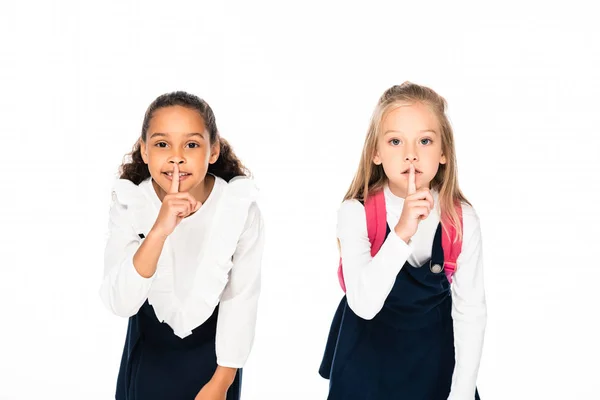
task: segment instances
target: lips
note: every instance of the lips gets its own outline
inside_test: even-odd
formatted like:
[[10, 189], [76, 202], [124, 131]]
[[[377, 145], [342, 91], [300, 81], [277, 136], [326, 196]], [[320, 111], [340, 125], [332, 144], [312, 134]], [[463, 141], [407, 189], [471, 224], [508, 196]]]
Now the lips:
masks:
[[[410, 168], [408, 169], [401, 173], [404, 174], [408, 174], [410, 172]], [[415, 168], [415, 173], [421, 173], [423, 172]]]
[[[185, 172], [180, 172], [179, 175], [180, 177], [184, 176], [188, 176], [192, 174]], [[170, 172], [163, 172], [163, 174], [164, 174], [171, 177], [173, 176], [173, 172], [172, 171]]]

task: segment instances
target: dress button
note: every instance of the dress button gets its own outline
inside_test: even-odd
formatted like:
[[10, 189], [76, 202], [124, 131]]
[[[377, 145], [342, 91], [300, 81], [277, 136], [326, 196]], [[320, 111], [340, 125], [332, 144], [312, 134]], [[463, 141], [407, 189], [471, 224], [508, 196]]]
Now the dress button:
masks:
[[440, 273], [442, 271], [442, 267], [438, 264], [435, 264], [431, 266], [431, 272], [435, 273], [436, 274]]

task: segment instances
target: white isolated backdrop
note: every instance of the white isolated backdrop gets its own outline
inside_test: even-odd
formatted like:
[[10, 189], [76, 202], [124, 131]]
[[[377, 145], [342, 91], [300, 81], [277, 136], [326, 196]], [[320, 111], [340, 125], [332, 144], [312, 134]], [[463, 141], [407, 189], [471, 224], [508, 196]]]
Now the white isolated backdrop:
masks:
[[263, 268], [263, 286], [255, 345], [244, 372], [243, 399], [326, 399], [327, 383], [317, 373], [332, 316], [341, 295], [336, 276], [338, 256], [335, 241], [336, 211], [356, 169], [370, 114], [380, 94], [389, 86], [409, 80], [432, 87], [449, 101], [449, 114], [455, 130], [461, 187], [477, 210], [482, 222], [489, 319], [478, 384], [484, 400], [598, 398], [596, 380], [600, 354], [597, 299], [599, 264], [597, 259], [600, 219], [597, 202], [599, 132], [600, 34], [593, 10], [574, 1], [563, 5], [522, 1], [487, 5], [475, 2], [372, 2], [360, 6], [342, 2], [280, 2], [274, 1], [168, 2], [129, 1], [71, 2], [13, 1], [0, 5], [0, 119], [2, 131], [0, 218], [0, 399], [112, 399], [127, 323], [104, 309], [98, 295], [111, 189], [119, 163], [138, 137], [145, 108], [158, 94], [183, 89], [205, 98], [214, 109], [220, 130], [253, 173], [262, 191], [261, 206], [268, 229]]

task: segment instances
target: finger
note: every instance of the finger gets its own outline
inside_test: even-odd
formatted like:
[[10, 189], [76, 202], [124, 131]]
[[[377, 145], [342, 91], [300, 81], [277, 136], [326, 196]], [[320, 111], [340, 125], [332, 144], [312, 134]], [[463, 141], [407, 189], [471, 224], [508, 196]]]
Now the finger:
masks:
[[412, 208], [419, 208], [424, 207], [431, 211], [432, 207], [430, 202], [427, 200], [414, 200], [416, 201], [411, 201], [408, 206]]
[[187, 211], [186, 207], [185, 206], [182, 206], [178, 207], [172, 208], [172, 214], [177, 217], [182, 217], [186, 215]]
[[430, 211], [428, 207], [418, 207], [413, 210], [415, 210], [417, 214], [416, 217], [421, 220], [424, 219], [426, 219], [429, 215]]
[[169, 205], [169, 207], [172, 213], [176, 215], [180, 215], [189, 213], [191, 210], [191, 206], [188, 200], [178, 200], [176, 201], [171, 201]]
[[188, 192], [179, 192], [173, 196], [173, 198], [190, 202], [193, 210], [197, 207], [198, 200], [192, 195]]
[[174, 167], [172, 175], [172, 183], [170, 188], [169, 193], [173, 194], [179, 192], [179, 169], [177, 164], [174, 164]]
[[195, 206], [194, 206], [188, 201], [185, 206], [185, 211], [183, 215], [185, 217], [186, 217], [193, 213], [194, 211]]
[[430, 204], [430, 209], [433, 209], [434, 207], [434, 200], [432, 195], [430, 191], [428, 190], [427, 189], [426, 195], [426, 199]]
[[188, 217], [191, 213], [191, 209], [187, 208], [184, 209], [176, 214], [177, 217], [180, 218], [184, 218]]
[[431, 211], [428, 206], [426, 207], [421, 207], [414, 209], [414, 214], [412, 214], [412, 218], [420, 220], [426, 219], [429, 215]]
[[175, 198], [176, 199], [171, 199], [167, 202], [167, 206], [171, 208], [176, 207], [185, 206], [189, 206], [190, 204], [190, 200], [186, 198], [181, 199]]
[[408, 195], [410, 195], [415, 194], [416, 190], [416, 189], [415, 169], [413, 164], [410, 165], [408, 180]]
[[430, 190], [426, 188], [422, 189], [420, 189], [411, 195], [409, 197], [408, 195], [406, 200], [425, 200], [429, 197], [432, 199]]
[[193, 201], [188, 201], [187, 203], [188, 211], [186, 215], [186, 217], [190, 215], [196, 211], [197, 209], [197, 201], [191, 202]]

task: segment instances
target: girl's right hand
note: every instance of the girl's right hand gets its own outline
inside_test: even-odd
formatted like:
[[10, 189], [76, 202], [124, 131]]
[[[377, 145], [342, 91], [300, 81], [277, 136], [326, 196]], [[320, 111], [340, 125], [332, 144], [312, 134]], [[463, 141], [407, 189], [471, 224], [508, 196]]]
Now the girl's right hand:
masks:
[[172, 183], [169, 191], [165, 196], [158, 216], [152, 229], [155, 232], [165, 237], [171, 234], [179, 223], [185, 218], [199, 209], [202, 204], [187, 192], [179, 192], [179, 168], [175, 163], [172, 179]]
[[407, 243], [417, 231], [419, 222], [427, 218], [434, 206], [433, 198], [428, 188], [421, 189], [417, 191], [416, 188], [415, 169], [411, 163], [408, 180], [408, 191], [404, 203], [401, 215], [399, 221], [394, 229], [396, 234]]

